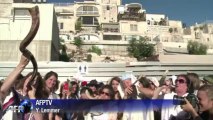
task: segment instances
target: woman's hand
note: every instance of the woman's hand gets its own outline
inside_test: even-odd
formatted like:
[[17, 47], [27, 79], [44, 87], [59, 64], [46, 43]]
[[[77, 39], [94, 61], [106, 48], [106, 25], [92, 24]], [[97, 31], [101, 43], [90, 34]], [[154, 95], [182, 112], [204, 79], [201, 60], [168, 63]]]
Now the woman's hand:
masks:
[[35, 96], [36, 90], [34, 86], [31, 86], [32, 89], [30, 90], [28, 90], [28, 95], [30, 99], [35, 99], [36, 97]]
[[65, 91], [62, 91], [62, 99], [66, 99], [67, 95], [67, 91], [63, 90]]
[[128, 95], [132, 93], [133, 92], [133, 88], [131, 87], [132, 86], [125, 88], [124, 92], [124, 96], [123, 99], [128, 99]]
[[29, 61], [29, 57], [27, 57], [23, 55], [22, 55], [18, 65], [19, 66], [22, 68], [24, 68], [28, 65]]
[[162, 92], [164, 91], [162, 90], [169, 88], [169, 86], [164, 85], [160, 87], [157, 87], [154, 91], [152, 98], [153, 99], [157, 99], [161, 91]]
[[187, 104], [182, 105], [181, 107], [184, 111], [192, 113], [191, 112], [195, 109], [193, 107], [185, 97], [184, 99], [186, 103]]
[[191, 113], [192, 117], [195, 118], [199, 116], [195, 109], [193, 107], [190, 103], [185, 97], [184, 99], [186, 103], [187, 104], [181, 105], [181, 107], [182, 109], [187, 112]]

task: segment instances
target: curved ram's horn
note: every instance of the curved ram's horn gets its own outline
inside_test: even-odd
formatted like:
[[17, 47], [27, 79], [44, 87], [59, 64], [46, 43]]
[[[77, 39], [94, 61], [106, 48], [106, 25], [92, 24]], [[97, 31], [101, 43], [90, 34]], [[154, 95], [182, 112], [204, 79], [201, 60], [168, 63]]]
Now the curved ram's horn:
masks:
[[28, 84], [28, 88], [31, 88], [32, 82], [33, 80], [36, 76], [38, 70], [37, 63], [32, 53], [27, 49], [26, 48], [32, 41], [36, 34], [38, 30], [40, 23], [39, 14], [39, 10], [38, 6], [35, 6], [35, 7], [28, 9], [32, 19], [32, 22], [31, 27], [29, 32], [22, 42], [20, 44], [19, 48], [23, 55], [30, 59], [33, 65], [33, 73], [29, 83]]

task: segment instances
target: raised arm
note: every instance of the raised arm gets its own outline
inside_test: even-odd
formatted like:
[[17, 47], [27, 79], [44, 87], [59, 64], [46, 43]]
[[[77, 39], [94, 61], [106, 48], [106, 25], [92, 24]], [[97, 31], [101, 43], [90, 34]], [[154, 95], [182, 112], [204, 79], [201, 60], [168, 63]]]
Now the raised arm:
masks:
[[141, 84], [138, 86], [137, 86], [139, 91], [147, 97], [150, 98], [152, 98], [154, 91], [149, 88], [142, 87], [144, 86]]
[[152, 99], [158, 99], [159, 95], [162, 90], [168, 88], [166, 87], [168, 86], [164, 85], [163, 86], [156, 88], [153, 94]]
[[17, 79], [18, 75], [23, 71], [29, 62], [29, 61], [26, 57], [22, 55], [21, 58], [20, 62], [19, 63], [13, 71], [8, 75], [3, 84], [1, 88], [0, 89], [0, 95], [2, 100], [4, 100], [10, 89], [14, 84]]

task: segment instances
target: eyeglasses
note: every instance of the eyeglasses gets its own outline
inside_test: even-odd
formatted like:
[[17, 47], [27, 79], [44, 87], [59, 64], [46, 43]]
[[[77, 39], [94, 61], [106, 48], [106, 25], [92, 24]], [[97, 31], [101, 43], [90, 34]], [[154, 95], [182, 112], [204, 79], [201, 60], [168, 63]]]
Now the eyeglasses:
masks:
[[102, 91], [101, 94], [105, 94], [103, 95], [109, 96], [109, 93], [105, 92]]
[[177, 84], [178, 81], [180, 84], [186, 83], [184, 79], [178, 79], [174, 81], [176, 82], [175, 83]]
[[152, 85], [156, 85], [152, 82], [148, 82]]

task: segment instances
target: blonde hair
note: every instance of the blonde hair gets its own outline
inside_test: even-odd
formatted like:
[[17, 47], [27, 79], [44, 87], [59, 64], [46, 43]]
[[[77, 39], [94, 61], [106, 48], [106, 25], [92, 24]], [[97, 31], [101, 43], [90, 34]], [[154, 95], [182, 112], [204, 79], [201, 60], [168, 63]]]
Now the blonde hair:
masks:
[[205, 85], [201, 86], [198, 90], [199, 91], [203, 91], [207, 92], [208, 99], [213, 100], [213, 85]]

